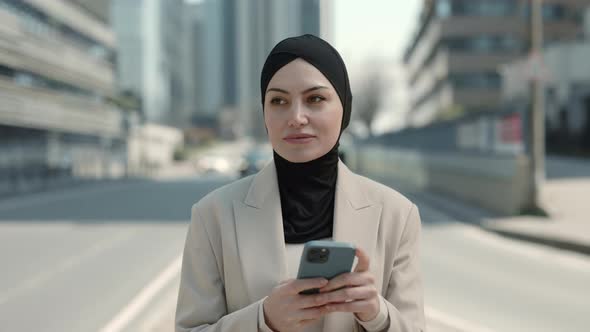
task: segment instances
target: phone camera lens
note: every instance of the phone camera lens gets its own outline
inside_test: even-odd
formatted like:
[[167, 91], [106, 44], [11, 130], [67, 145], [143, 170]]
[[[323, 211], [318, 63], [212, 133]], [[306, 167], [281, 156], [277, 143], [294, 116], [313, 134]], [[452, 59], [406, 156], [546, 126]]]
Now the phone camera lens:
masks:
[[323, 263], [327, 261], [329, 254], [329, 250], [326, 248], [313, 248], [311, 249], [310, 249], [307, 256], [308, 260], [309, 261], [315, 263]]

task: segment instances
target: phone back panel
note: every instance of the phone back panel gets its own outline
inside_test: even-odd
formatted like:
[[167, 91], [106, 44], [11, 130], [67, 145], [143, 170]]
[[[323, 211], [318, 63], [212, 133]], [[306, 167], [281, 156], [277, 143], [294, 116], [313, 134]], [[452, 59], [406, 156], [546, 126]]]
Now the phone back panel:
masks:
[[[355, 253], [355, 247], [347, 243], [331, 241], [310, 241], [305, 244], [301, 257], [297, 278], [299, 279], [321, 277], [331, 279], [336, 276], [343, 273], [350, 272], [354, 261]], [[317, 250], [326, 249], [330, 252], [322, 262], [313, 262], [308, 259], [310, 251]]]

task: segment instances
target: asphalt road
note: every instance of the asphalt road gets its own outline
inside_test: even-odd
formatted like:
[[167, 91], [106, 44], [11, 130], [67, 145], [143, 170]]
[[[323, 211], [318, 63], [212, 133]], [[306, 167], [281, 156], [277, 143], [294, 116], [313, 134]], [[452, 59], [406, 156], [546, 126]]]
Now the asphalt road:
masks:
[[0, 275], [0, 331], [100, 331], [119, 315], [142, 290], [181, 254], [192, 203], [228, 179], [216, 178], [205, 180], [192, 179], [184, 181], [115, 183], [22, 197], [0, 202], [0, 258], [2, 271]]
[[[122, 182], [19, 197], [0, 202], [0, 331], [156, 331], [149, 327], [160, 326], [159, 331], [173, 331], [169, 323], [173, 312], [178, 279], [176, 265], [183, 246], [192, 203], [214, 188], [230, 180], [221, 176], [157, 182]], [[462, 223], [416, 198], [423, 219], [422, 254], [426, 309], [432, 331], [519, 331], [588, 331], [590, 321], [588, 308], [590, 289], [590, 261], [587, 257], [507, 239], [482, 231], [476, 226]]]
[[588, 293], [590, 295], [590, 259], [586, 256], [513, 240], [486, 232], [475, 226], [459, 223], [439, 211], [418, 202], [424, 222], [423, 239], [423, 272], [425, 279], [425, 299], [427, 306], [440, 311], [473, 327], [465, 330], [510, 332], [541, 331], [587, 331], [590, 324]]

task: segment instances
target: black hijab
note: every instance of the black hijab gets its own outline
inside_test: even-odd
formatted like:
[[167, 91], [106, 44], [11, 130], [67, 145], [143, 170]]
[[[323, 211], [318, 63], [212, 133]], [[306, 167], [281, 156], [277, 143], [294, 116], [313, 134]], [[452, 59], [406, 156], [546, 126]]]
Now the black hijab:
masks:
[[[300, 243], [332, 236], [336, 185], [338, 170], [338, 159], [339, 136], [338, 140], [333, 148], [323, 156], [309, 162], [299, 163], [290, 162], [273, 151], [278, 180], [282, 212], [285, 243]], [[335, 89], [343, 106], [343, 114], [340, 135], [349, 124], [351, 113], [352, 96], [346, 67], [339, 53], [328, 43], [322, 39], [312, 35], [307, 34], [301, 36], [284, 39], [276, 45], [270, 53], [263, 67], [261, 77], [261, 94], [263, 109], [264, 105], [266, 90], [270, 81], [276, 72], [284, 66], [297, 58], [301, 58], [315, 67], [327, 78]]]

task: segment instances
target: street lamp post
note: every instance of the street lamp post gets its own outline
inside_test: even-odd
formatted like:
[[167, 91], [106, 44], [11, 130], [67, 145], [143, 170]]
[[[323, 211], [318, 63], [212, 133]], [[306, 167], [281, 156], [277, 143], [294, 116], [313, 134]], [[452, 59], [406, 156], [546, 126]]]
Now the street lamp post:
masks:
[[543, 48], [543, 21], [542, 10], [543, 0], [530, 0], [531, 13], [530, 18], [530, 58], [537, 61], [533, 61], [536, 65], [532, 76], [531, 85], [531, 102], [528, 125], [530, 167], [529, 178], [529, 204], [528, 208], [533, 211], [539, 211], [540, 207], [539, 200], [541, 186], [545, 179], [545, 141], [544, 90], [541, 72], [541, 60]]

